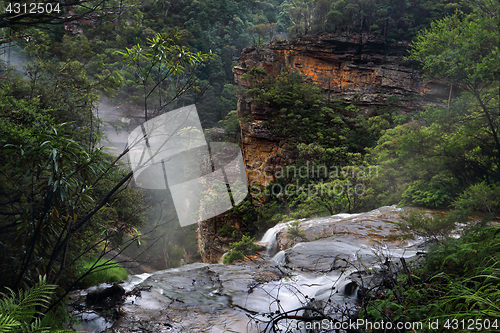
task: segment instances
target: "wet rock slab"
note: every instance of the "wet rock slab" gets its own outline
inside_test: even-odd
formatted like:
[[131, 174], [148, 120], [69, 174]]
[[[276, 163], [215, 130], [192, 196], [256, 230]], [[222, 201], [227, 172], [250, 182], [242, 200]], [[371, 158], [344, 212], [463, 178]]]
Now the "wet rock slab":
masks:
[[337, 237], [339, 240], [348, 239], [350, 235], [355, 237], [355, 242], [358, 246], [367, 245], [371, 246], [374, 242], [378, 242], [382, 244], [389, 243], [404, 245], [400, 240], [403, 234], [397, 223], [402, 221], [400, 214], [403, 210], [394, 206], [386, 206], [366, 213], [354, 214], [339, 214], [327, 217], [300, 220], [298, 226], [306, 237], [299, 237], [291, 238], [289, 234], [289, 224], [277, 232], [276, 237], [279, 249], [283, 250], [291, 247], [300, 242], [310, 242], [325, 238]]
[[[290, 311], [300, 308], [313, 301], [334, 317], [340, 308], [357, 309], [359, 287], [376, 284], [377, 271], [382, 271], [388, 261], [414, 257], [417, 249], [399, 240], [401, 233], [396, 223], [400, 220], [399, 209], [391, 206], [360, 214], [340, 214], [328, 217], [302, 220], [299, 226], [302, 234], [301, 241], [287, 237], [290, 223], [280, 224], [270, 229], [262, 241], [268, 245], [285, 246], [286, 248], [267, 260], [244, 262], [232, 265], [195, 263], [178, 268], [132, 276], [130, 281], [122, 284], [127, 296], [118, 309], [118, 318], [111, 323], [107, 321], [98, 329], [89, 332], [125, 333], [134, 332], [261, 332], [267, 319], [266, 314]], [[96, 324], [101, 318], [93, 318]]]
[[252, 328], [252, 322], [247, 314], [251, 314], [252, 310], [245, 310], [246, 304], [245, 300], [253, 286], [274, 279], [279, 279], [282, 275], [274, 266], [264, 263], [246, 263], [241, 265], [223, 265], [193, 264], [184, 266], [180, 268], [156, 272], [135, 287], [138, 292], [135, 296], [128, 297], [121, 308], [121, 315], [111, 328], [104, 331], [108, 333], [129, 332], [239, 332], [256, 331], [257, 327]]

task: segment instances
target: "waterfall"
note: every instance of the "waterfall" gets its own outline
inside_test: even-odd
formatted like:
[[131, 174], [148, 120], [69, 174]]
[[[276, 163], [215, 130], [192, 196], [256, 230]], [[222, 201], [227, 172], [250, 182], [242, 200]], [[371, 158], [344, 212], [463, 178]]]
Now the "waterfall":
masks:
[[268, 256], [272, 256], [272, 255], [276, 254], [278, 245], [277, 240], [277, 234], [284, 229], [288, 227], [290, 222], [286, 222], [288, 223], [279, 223], [277, 224], [273, 227], [267, 230], [266, 232], [260, 241], [260, 243], [264, 243], [266, 246], [266, 252]]
[[[358, 305], [358, 290], [373, 284], [373, 275], [388, 259], [397, 260], [402, 257], [410, 260], [417, 252], [415, 246], [395, 240], [402, 232], [395, 222], [399, 221], [398, 207], [390, 206], [359, 214], [341, 214], [325, 217], [299, 220], [298, 228], [308, 237], [293, 240], [287, 239], [287, 249], [279, 249], [278, 241], [294, 221], [277, 224], [268, 230], [260, 241], [266, 244], [269, 256], [259, 260], [226, 265], [194, 263], [177, 268], [132, 277], [121, 285], [129, 292], [120, 309], [122, 315], [113, 324], [113, 332], [131, 333], [139, 323], [144, 330], [154, 331], [160, 327], [169, 327], [169, 332], [185, 332], [230, 331], [254, 333], [264, 332], [269, 318], [292, 311], [292, 316], [299, 319], [283, 319], [278, 326], [287, 332], [300, 333], [304, 330], [289, 328], [297, 326], [301, 316], [314, 315], [303, 308], [315, 308], [340, 321], [345, 320], [343, 309], [355, 310]], [[89, 312], [79, 312], [81, 321], [91, 323]], [[94, 323], [98, 320], [105, 323], [102, 327], [111, 325], [109, 321], [103, 321], [101, 317], [95, 317]], [[84, 297], [86, 291], [82, 291], [79, 297]], [[83, 308], [80, 303], [75, 309]]]
[[[345, 219], [353, 218], [362, 214], [339, 213], [331, 216], [319, 218], [303, 219], [279, 223], [267, 230], [263, 237], [259, 242], [266, 245], [266, 252], [268, 256], [273, 256], [279, 251], [278, 246], [277, 237], [278, 233], [287, 228], [293, 223], [298, 221], [300, 226], [305, 228], [310, 227], [314, 225], [318, 225], [330, 223], [340, 220]], [[371, 213], [375, 211], [369, 212]]]

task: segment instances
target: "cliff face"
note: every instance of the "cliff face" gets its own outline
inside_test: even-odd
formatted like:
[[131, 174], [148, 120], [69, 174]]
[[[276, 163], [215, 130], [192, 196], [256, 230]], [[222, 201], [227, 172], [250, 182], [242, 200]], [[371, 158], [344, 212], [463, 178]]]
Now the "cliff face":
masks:
[[[390, 104], [407, 109], [412, 109], [447, 98], [446, 86], [430, 81], [424, 81], [419, 71], [408, 62], [404, 60], [408, 47], [407, 43], [396, 43], [388, 46], [373, 36], [363, 34], [348, 37], [335, 35], [307, 36], [300, 39], [289, 41], [277, 41], [261, 48], [253, 47], [244, 50], [234, 71], [236, 83], [243, 87], [248, 87], [248, 83], [242, 80], [242, 75], [254, 67], [263, 67], [269, 74], [276, 75], [283, 71], [296, 70], [304, 76], [307, 82], [321, 88], [330, 100], [338, 100], [355, 104], [368, 116], [377, 107]], [[243, 155], [246, 165], [249, 184], [265, 186], [273, 179], [269, 173], [272, 165], [280, 164], [276, 156], [286, 156], [286, 147], [278, 140], [270, 135], [263, 122], [272, 114], [273, 110], [258, 106], [249, 99], [240, 97], [238, 103], [238, 114], [245, 121], [241, 121]]]
[[[329, 99], [356, 105], [367, 117], [378, 107], [390, 105], [403, 109], [414, 109], [430, 103], [435, 103], [448, 97], [448, 91], [445, 86], [429, 81], [424, 81], [420, 73], [408, 62], [404, 60], [408, 47], [406, 43], [385, 44], [373, 36], [365, 35], [345, 36], [324, 35], [320, 36], [307, 36], [293, 41], [278, 41], [263, 47], [252, 47], [244, 50], [237, 65], [233, 69], [236, 83], [244, 88], [249, 86], [241, 77], [252, 67], [262, 67], [270, 74], [276, 76], [281, 72], [295, 70], [301, 73], [309, 83], [321, 88]], [[264, 123], [277, 111], [265, 106], [259, 106], [250, 99], [241, 96], [238, 101], [238, 112], [240, 119], [243, 157], [246, 165], [248, 183], [262, 188], [271, 182], [276, 166], [289, 164], [295, 158], [290, 155], [284, 142], [272, 135]], [[234, 226], [242, 225], [237, 217], [225, 214], [211, 220], [200, 223], [198, 229], [198, 242], [200, 254], [205, 262], [217, 262], [222, 254], [228, 249], [227, 244], [230, 240], [220, 241], [214, 231], [227, 225]]]

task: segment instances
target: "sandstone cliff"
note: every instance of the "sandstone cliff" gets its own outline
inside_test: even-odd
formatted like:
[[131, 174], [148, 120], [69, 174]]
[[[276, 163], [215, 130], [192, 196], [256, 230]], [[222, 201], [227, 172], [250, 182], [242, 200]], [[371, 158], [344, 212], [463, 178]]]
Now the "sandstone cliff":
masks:
[[[363, 34], [348, 36], [326, 34], [319, 36], [305, 36], [299, 39], [288, 41], [277, 41], [263, 47], [251, 47], [244, 50], [237, 65], [233, 69], [236, 83], [244, 88], [249, 85], [241, 78], [252, 67], [263, 67], [269, 74], [276, 75], [283, 71], [295, 70], [301, 73], [309, 83], [321, 88], [329, 99], [355, 104], [367, 115], [376, 107], [396, 103], [399, 108], [412, 109], [447, 98], [446, 87], [436, 82], [423, 80], [421, 73], [410, 63], [404, 60], [409, 44], [402, 42], [388, 45], [374, 36]], [[243, 155], [247, 168], [248, 183], [267, 185], [272, 178], [265, 174], [271, 170], [267, 166], [276, 164], [276, 156], [287, 156], [282, 142], [270, 135], [263, 122], [273, 112], [269, 108], [256, 106], [250, 99], [240, 97], [238, 101], [238, 114], [244, 121], [240, 121]]]

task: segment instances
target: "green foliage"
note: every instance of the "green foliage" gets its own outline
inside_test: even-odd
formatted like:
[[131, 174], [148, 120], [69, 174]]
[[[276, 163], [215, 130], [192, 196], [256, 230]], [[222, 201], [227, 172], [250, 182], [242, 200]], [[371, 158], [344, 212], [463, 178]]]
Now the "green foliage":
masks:
[[475, 12], [467, 15], [459, 12], [432, 23], [430, 28], [422, 30], [412, 43], [410, 59], [419, 60], [425, 69], [433, 75], [449, 79], [452, 83], [460, 84], [469, 89], [480, 86], [488, 85], [498, 80], [498, 69], [500, 60], [499, 45], [500, 37], [497, 30], [496, 11], [499, 1], [483, 1], [481, 7], [477, 8]]
[[[237, 1], [130, 1], [123, 4], [110, 0], [119, 16], [83, 27], [83, 34], [71, 36], [60, 29], [19, 29], [27, 36], [18, 42], [27, 49], [30, 59], [24, 79], [1, 71], [0, 98], [0, 200], [2, 204], [0, 215], [0, 259], [3, 267], [11, 267], [2, 277], [2, 283], [19, 286], [35, 284], [38, 275], [46, 273], [49, 281], [69, 287], [77, 277], [82, 257], [96, 256], [110, 246], [144, 240], [136, 226], [145, 220], [142, 193], [121, 187], [110, 193], [116, 184], [127, 180], [127, 174], [99, 149], [99, 134], [96, 113], [100, 93], [110, 96], [122, 86], [114, 101], [134, 104], [156, 113], [169, 103], [199, 102], [203, 125], [221, 123], [229, 133], [239, 132], [236, 113], [231, 68], [244, 46], [273, 39], [276, 30], [300, 34], [312, 32], [372, 32], [389, 42], [413, 37], [419, 28], [449, 13], [420, 34], [412, 45], [410, 59], [419, 60], [430, 75], [451, 80], [448, 108], [433, 107], [418, 113], [396, 114], [398, 100], [392, 97], [368, 120], [360, 114], [358, 106], [327, 102], [319, 89], [306, 84], [297, 73], [284, 73], [274, 79], [261, 68], [252, 69], [243, 77], [252, 84], [246, 95], [276, 110], [275, 116], [266, 123], [273, 135], [284, 138], [290, 149], [290, 156], [278, 156], [273, 167], [295, 158], [294, 167], [318, 167], [377, 166], [380, 174], [371, 176], [355, 173], [279, 177], [269, 186], [291, 184], [290, 195], [272, 192], [259, 208], [249, 199], [231, 213], [242, 221], [247, 232], [284, 220], [368, 209], [371, 205], [401, 203], [438, 207], [452, 204], [458, 217], [477, 211], [498, 217], [500, 158], [498, 138], [498, 65], [497, 0], [476, 2], [436, 1], [335, 0]], [[449, 241], [448, 250], [429, 257], [428, 269], [441, 270], [442, 275], [400, 276], [401, 285], [424, 284], [428, 289], [409, 288], [387, 292], [377, 315], [391, 308], [395, 318], [439, 316], [439, 307], [464, 315], [479, 309], [495, 314], [498, 292], [492, 287], [498, 272], [496, 235], [482, 235], [491, 242], [483, 246], [476, 238], [467, 243]], [[164, 222], [156, 231], [169, 236], [161, 239], [162, 251], [150, 254], [169, 267], [196, 253], [195, 228], [183, 230]], [[408, 217], [408, 226], [425, 235], [435, 236], [451, 226], [446, 220]], [[241, 242], [234, 242], [225, 260], [232, 261], [256, 250], [252, 239], [245, 236]], [[239, 231], [227, 224], [218, 230], [222, 237], [240, 238]], [[493, 260], [484, 263], [473, 256], [477, 253]], [[363, 194], [356, 193], [352, 185], [364, 185]], [[179, 97], [186, 87], [192, 88], [183, 101]], [[362, 155], [378, 141], [365, 162]], [[291, 233], [301, 236], [300, 226], [292, 226]], [[400, 302], [401, 293], [416, 305]], [[330, 191], [337, 186], [345, 189], [341, 194]], [[202, 66], [212, 52], [210, 66]], [[437, 294], [442, 302], [428, 302]], [[96, 17], [107, 17], [104, 7]], [[483, 270], [471, 272], [479, 262]], [[456, 271], [468, 277], [461, 280]]]
[[233, 225], [228, 223], [228, 224], [223, 225], [222, 227], [217, 230], [217, 235], [221, 237], [235, 238], [239, 238], [243, 236], [241, 234], [240, 237], [234, 237], [238, 235], [238, 229]]
[[452, 186], [447, 178], [441, 179], [441, 175], [438, 175], [429, 180], [416, 180], [406, 188], [402, 195], [402, 204], [413, 204], [424, 207], [430, 207], [434, 208], [447, 206], [450, 202], [452, 198], [453, 190]]
[[256, 244], [254, 238], [243, 234], [242, 240], [238, 242], [234, 242], [229, 245], [231, 249], [228, 254], [225, 255], [223, 261], [224, 264], [228, 264], [236, 260], [241, 260], [246, 256], [254, 253], [263, 249], [263, 247]]
[[314, 194], [307, 197], [306, 202], [315, 201], [319, 201], [328, 211], [330, 215], [345, 212], [353, 212], [367, 210], [367, 202], [371, 201], [370, 197], [373, 193], [371, 186], [371, 178], [376, 176], [376, 172], [371, 167], [359, 166], [348, 166], [340, 169], [339, 173], [331, 176], [325, 182], [321, 182], [313, 186]]
[[[488, 226], [480, 225], [469, 230], [459, 239], [449, 239], [444, 243], [434, 247], [430, 250], [423, 265], [412, 268], [411, 272], [405, 272], [400, 274], [395, 281], [394, 287], [387, 289], [376, 295], [370, 295], [372, 299], [365, 299], [367, 306], [361, 310], [360, 315], [372, 321], [381, 320], [387, 320], [423, 323], [423, 332], [447, 332], [449, 328], [443, 327], [447, 320], [465, 320], [488, 319], [492, 321], [500, 317], [500, 294], [498, 287], [500, 272], [500, 255], [499, 226]], [[430, 328], [427, 323], [438, 319], [441, 324], [437, 330]], [[458, 332], [469, 332], [467, 328], [459, 327]]]
[[[191, 52], [213, 53], [214, 57], [209, 66], [203, 66], [198, 69], [196, 76], [203, 95], [199, 94], [187, 96], [191, 101], [196, 101], [202, 125], [207, 128], [215, 125], [226, 116], [229, 111], [236, 109], [236, 101], [233, 94], [228, 95], [226, 86], [233, 83], [234, 79], [231, 69], [244, 48], [259, 41], [265, 42], [272, 37], [279, 7], [280, 0], [275, 0], [263, 2], [258, 0], [242, 1], [223, 0], [219, 1], [202, 1], [184, 0], [165, 2], [167, 1], [141, 1], [140, 11], [142, 16], [141, 21], [142, 25], [133, 30], [136, 39], [145, 39], [142, 35], [144, 26], [155, 32], [166, 32], [167, 27], [178, 27], [180, 32], [184, 34], [183, 45], [189, 45]], [[114, 32], [118, 37], [123, 36], [124, 27], [118, 27]], [[136, 44], [140, 41], [133, 41], [126, 46]]]
[[241, 260], [245, 258], [245, 254], [243, 254], [243, 252], [236, 250], [232, 250], [224, 256], [223, 260], [223, 264], [229, 264], [235, 261]]
[[433, 239], [436, 241], [441, 241], [445, 240], [448, 234], [452, 231], [455, 226], [454, 219], [449, 215], [442, 216], [440, 215], [431, 215], [415, 210], [410, 210], [409, 213], [402, 213], [403, 222], [400, 223], [400, 227], [409, 230], [410, 234], [414, 234]]
[[430, 271], [441, 271], [453, 277], [459, 277], [464, 278], [472, 276], [479, 273], [484, 269], [488, 267], [498, 270], [498, 261], [500, 258], [499, 249], [500, 245], [498, 237], [499, 231], [499, 226], [485, 226], [484, 222], [473, 227], [458, 239], [451, 238], [441, 246], [436, 246], [431, 249], [426, 263], [427, 267]]
[[26, 98], [26, 94], [29, 88], [19, 77], [12, 75], [10, 79], [3, 80], [0, 86], [0, 145], [11, 144], [28, 144], [32, 142], [40, 132], [44, 132], [49, 130], [53, 120], [49, 113], [51, 111], [43, 109], [39, 98], [33, 97]]
[[[427, 207], [439, 207], [448, 206], [468, 187], [481, 182], [496, 183], [500, 178], [500, 146], [498, 136], [500, 114], [498, 104], [498, 86], [500, 71], [499, 36], [495, 28], [494, 3], [486, 2], [469, 14], [458, 13], [434, 22], [430, 28], [422, 31], [412, 45], [410, 59], [419, 60], [430, 76], [441, 78], [445, 77], [452, 83], [447, 107], [429, 107], [415, 116], [413, 121], [385, 131], [372, 152], [372, 163], [379, 164], [382, 176], [375, 184], [381, 203], [388, 204], [400, 201], [404, 204], [415, 204]], [[471, 187], [471, 191], [481, 191]], [[482, 191], [490, 192], [483, 187]], [[471, 202], [472, 206], [479, 207]]]
[[100, 259], [98, 260], [92, 257], [92, 259], [84, 261], [78, 276], [83, 275], [85, 276], [78, 283], [81, 288], [86, 288], [103, 283], [120, 282], [124, 280], [128, 277], [128, 274], [124, 268], [119, 264], [112, 260]]
[[255, 244], [255, 239], [249, 236], [245, 235], [243, 235], [242, 240], [238, 242], [235, 242], [230, 244], [230, 248], [233, 250], [249, 253], [257, 251], [257, 250], [261, 248], [259, 246]]
[[267, 168], [273, 175], [273, 180], [261, 194], [266, 206], [261, 211], [264, 220], [275, 222], [307, 217], [330, 215], [342, 212], [354, 212], [372, 208], [376, 198], [371, 186], [378, 176], [377, 168], [363, 161], [363, 155], [368, 147], [373, 146], [378, 138], [390, 128], [395, 121], [395, 109], [391, 106], [381, 107], [374, 117], [367, 119], [359, 113], [359, 109], [355, 104], [345, 105], [333, 102], [328, 102], [318, 89], [305, 83], [298, 73], [282, 73], [275, 78], [262, 68], [257, 67], [249, 69], [242, 79], [247, 81], [249, 88], [244, 94], [256, 102], [276, 110], [271, 118], [264, 123], [274, 137], [280, 137], [286, 145], [287, 156], [277, 156]]
[[[24, 94], [26, 98], [31, 99], [36, 98], [39, 102], [38, 107], [57, 121], [69, 123], [74, 131], [73, 138], [92, 145], [97, 143], [96, 135], [99, 121], [95, 113], [100, 94], [110, 96], [114, 90], [122, 86], [123, 80], [119, 74], [104, 67], [103, 57], [95, 57], [93, 53], [87, 53], [86, 49], [88, 42], [84, 37], [76, 39], [64, 38], [60, 43], [56, 44], [45, 33], [39, 32], [40, 36], [29, 40], [24, 47], [31, 60], [25, 66], [26, 83], [29, 87]], [[66, 51], [59, 54], [54, 54], [59, 47]], [[77, 51], [81, 46], [84, 51], [77, 56]]]
[[[233, 110], [228, 113], [224, 119], [219, 122], [219, 124], [223, 126], [224, 129], [227, 136], [232, 137], [240, 138], [241, 133], [239, 121], [236, 110]], [[238, 141], [240, 141], [239, 138]]]
[[[497, 180], [500, 176], [500, 144], [498, 136], [500, 113], [499, 109], [498, 84], [500, 77], [500, 36], [497, 31], [498, 23], [496, 15], [499, 1], [486, 1], [472, 13], [467, 15], [459, 13], [434, 22], [428, 30], [422, 31], [412, 45], [410, 58], [421, 62], [424, 69], [434, 76], [447, 79], [466, 91], [462, 96], [472, 101], [468, 103], [463, 101], [465, 111], [463, 115], [471, 120], [471, 126], [464, 126], [466, 130], [471, 127], [477, 130], [480, 125], [482, 135], [490, 142], [492, 149], [483, 149], [486, 156], [490, 154], [496, 158], [494, 169], [490, 171]], [[473, 135], [466, 132], [469, 138]]]
[[500, 213], [500, 184], [496, 183], [490, 185], [485, 182], [481, 182], [470, 186], [452, 203], [453, 209], [452, 213], [455, 218], [459, 220], [463, 220], [467, 219], [468, 215], [474, 213], [485, 213], [490, 218], [498, 217]]
[[295, 145], [299, 143], [314, 143], [329, 147], [340, 146], [346, 143], [343, 134], [346, 130], [341, 116], [332, 109], [328, 107], [319, 89], [311, 85], [304, 83], [300, 74], [294, 72], [281, 74], [276, 78], [263, 72], [263, 69], [252, 69], [242, 77], [252, 83], [245, 95], [252, 98], [258, 103], [266, 105], [278, 111], [275, 117], [266, 122], [272, 134], [283, 138], [288, 142]]
[[199, 90], [195, 83], [196, 79], [192, 72], [204, 62], [211, 58], [211, 54], [204, 54], [201, 52], [190, 52], [187, 47], [181, 44], [181, 34], [175, 29], [165, 33], [157, 33], [152, 38], [148, 38], [146, 47], [137, 44], [130, 48], [126, 48], [125, 52], [118, 52], [123, 58], [123, 60], [132, 65], [138, 78], [143, 91], [143, 95], [145, 119], [148, 120], [148, 101], [152, 96], [159, 97], [153, 104], [154, 108], [153, 114], [158, 114], [169, 104], [178, 99], [190, 89]]
[[[49, 282], [69, 287], [75, 279], [74, 268], [83, 253], [101, 250], [105, 246], [128, 241], [138, 234], [133, 227], [142, 221], [140, 199], [140, 192], [122, 187], [118, 195], [113, 196], [120, 188], [115, 185], [124, 183], [127, 173], [117, 165], [113, 158], [103, 153], [99, 146], [98, 121], [94, 112], [98, 93], [120, 86], [116, 76], [110, 73], [90, 74], [87, 70], [97, 63], [87, 60], [88, 42], [84, 37], [71, 41], [68, 37], [62, 40], [66, 53], [60, 54], [64, 61], [48, 52], [58, 48], [49, 49], [50, 40], [44, 33], [34, 35], [26, 46], [32, 59], [27, 68], [27, 75], [21, 78], [13, 73], [3, 79], [0, 86], [0, 160], [2, 164], [0, 194], [3, 204], [0, 216], [0, 225], [2, 229], [0, 259], [3, 266], [13, 268], [1, 276], [1, 284], [17, 288], [34, 284], [39, 274], [46, 274]], [[76, 46], [79, 42], [84, 52], [77, 57]]]
[[48, 307], [54, 292], [57, 287], [56, 285], [51, 285], [46, 283], [46, 278], [40, 276], [38, 282], [31, 288], [25, 291], [20, 291], [17, 294], [12, 290], [7, 287], [8, 293], [0, 293], [0, 332], [16, 332], [20, 333], [37, 332], [72, 332], [69, 330], [60, 330], [42, 326], [41, 319], [43, 315], [42, 311]]
[[479, 119], [473, 116], [461, 113], [457, 105], [458, 112], [454, 112], [444, 109], [429, 109], [419, 115], [421, 121], [400, 125], [395, 128], [387, 130], [371, 153], [372, 163], [378, 164], [381, 176], [375, 183], [379, 200], [384, 204], [392, 204], [402, 201], [403, 204], [415, 204], [427, 207], [440, 207], [447, 206], [470, 184], [490, 178], [495, 179], [497, 172], [495, 152], [491, 149], [494, 145], [485, 123], [480, 123], [471, 121], [465, 122], [464, 119]]
[[288, 228], [287, 231], [287, 238], [291, 239], [298, 238], [305, 239], [306, 235], [304, 231], [300, 228], [300, 221], [295, 221], [290, 223]]
[[364, 0], [360, 1], [346, 0], [286, 0], [280, 5], [283, 12], [278, 22], [278, 26], [288, 27], [288, 33], [294, 36], [311, 33], [329, 32], [350, 34], [354, 33], [367, 32], [377, 35], [389, 41], [405, 39], [411, 39], [422, 28], [426, 26], [433, 20], [453, 12], [457, 9], [469, 10], [473, 7], [472, 3], [453, 1], [432, 1], [428, 0], [415, 2], [376, 0]]
[[[138, 192], [124, 189], [120, 196], [107, 204], [101, 203], [100, 210], [94, 207], [109, 196], [110, 189], [122, 180], [124, 176], [123, 171], [113, 165], [109, 158], [98, 149], [88, 150], [77, 141], [71, 138], [64, 124], [52, 128], [50, 132], [37, 133], [32, 139], [32, 144], [17, 145], [6, 144], [0, 156], [6, 167], [2, 175], [11, 181], [2, 184], [3, 193], [8, 194], [15, 190], [30, 194], [17, 198], [4, 207], [6, 212], [13, 212], [0, 220], [7, 233], [1, 238], [4, 245], [4, 263], [16, 269], [2, 277], [4, 283], [9, 284], [15, 279], [25, 284], [30, 284], [37, 273], [46, 273], [49, 280], [63, 283], [71, 283], [64, 280], [64, 273], [78, 260], [80, 251], [84, 253], [101, 249], [103, 245], [120, 244], [122, 235], [135, 235], [133, 224], [141, 221], [140, 206], [129, 206], [130, 200], [137, 202]], [[4, 237], [10, 234], [16, 237]]]

